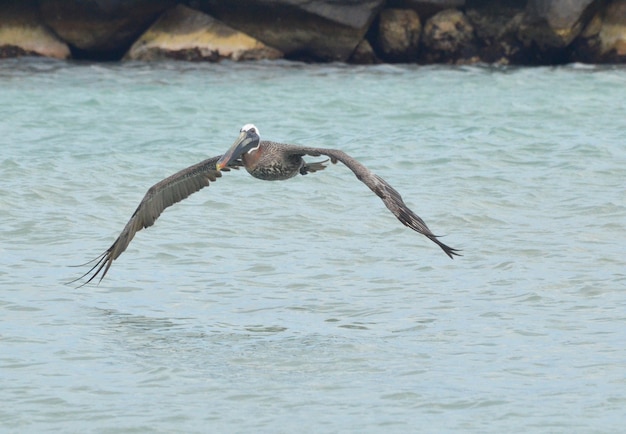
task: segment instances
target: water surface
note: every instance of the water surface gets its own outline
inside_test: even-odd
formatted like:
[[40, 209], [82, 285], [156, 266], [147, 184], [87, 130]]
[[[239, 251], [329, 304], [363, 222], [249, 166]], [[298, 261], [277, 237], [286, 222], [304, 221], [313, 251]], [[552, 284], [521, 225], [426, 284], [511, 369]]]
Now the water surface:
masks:
[[[626, 240], [626, 120], [626, 70], [615, 67], [522, 68], [308, 65], [295, 63], [195, 64], [98, 64], [9, 59], [0, 63], [0, 385], [0, 425], [4, 431], [181, 432], [620, 432], [626, 421], [626, 277], [624, 259]], [[101, 284], [78, 288], [64, 284], [87, 269], [68, 267], [94, 258], [114, 241], [149, 186], [176, 171], [227, 149], [244, 123], [255, 123], [265, 139], [343, 149], [387, 180], [446, 243], [464, 251], [453, 262], [432, 242], [402, 226], [370, 191], [341, 165], [285, 182], [260, 182], [239, 170], [164, 213], [153, 228], [140, 232]]]

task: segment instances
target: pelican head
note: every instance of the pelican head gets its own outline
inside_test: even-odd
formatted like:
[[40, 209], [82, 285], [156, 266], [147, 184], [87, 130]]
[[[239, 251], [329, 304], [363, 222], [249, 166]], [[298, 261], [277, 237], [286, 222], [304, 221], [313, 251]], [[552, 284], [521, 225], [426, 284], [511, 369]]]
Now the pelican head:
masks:
[[252, 124], [246, 124], [241, 128], [239, 136], [228, 151], [220, 158], [216, 164], [217, 170], [220, 170], [228, 165], [231, 161], [235, 160], [245, 153], [253, 150], [258, 149], [260, 141], [259, 132], [258, 128]]

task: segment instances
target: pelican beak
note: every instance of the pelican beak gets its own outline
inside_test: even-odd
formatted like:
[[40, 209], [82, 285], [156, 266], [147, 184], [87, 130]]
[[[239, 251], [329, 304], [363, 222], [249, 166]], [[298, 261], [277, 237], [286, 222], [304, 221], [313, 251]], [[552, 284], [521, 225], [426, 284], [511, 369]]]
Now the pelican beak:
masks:
[[249, 130], [247, 131], [242, 131], [237, 139], [230, 148], [216, 163], [216, 169], [220, 170], [229, 165], [228, 164], [237, 159], [244, 153], [257, 146], [259, 142], [259, 137], [255, 130]]

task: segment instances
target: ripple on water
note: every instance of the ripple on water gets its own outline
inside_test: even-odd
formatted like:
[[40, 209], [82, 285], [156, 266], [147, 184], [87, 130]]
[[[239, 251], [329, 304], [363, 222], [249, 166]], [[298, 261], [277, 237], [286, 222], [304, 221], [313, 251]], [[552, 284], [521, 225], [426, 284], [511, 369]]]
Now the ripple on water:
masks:
[[[435, 431], [495, 432], [510, 431], [619, 431], [623, 425], [625, 276], [622, 270], [626, 212], [623, 191], [626, 167], [622, 128], [626, 87], [622, 68], [524, 68], [310, 65], [288, 62], [231, 64], [158, 63], [91, 64], [29, 60], [0, 61], [0, 221], [0, 311], [2, 425], [13, 431], [71, 430], [142, 431], [214, 431], [313, 431], [406, 432], [425, 425]], [[84, 269], [68, 268], [96, 256], [114, 241], [148, 188], [161, 179], [202, 159], [223, 153], [242, 124], [254, 122], [266, 138], [343, 149], [386, 179], [445, 242], [464, 252], [452, 262], [433, 243], [401, 226], [381, 202], [344, 167], [331, 165], [324, 172], [284, 182], [265, 183], [251, 179], [245, 171], [229, 173], [208, 188], [163, 213], [154, 227], [141, 231], [100, 284], [77, 289], [65, 284]]]

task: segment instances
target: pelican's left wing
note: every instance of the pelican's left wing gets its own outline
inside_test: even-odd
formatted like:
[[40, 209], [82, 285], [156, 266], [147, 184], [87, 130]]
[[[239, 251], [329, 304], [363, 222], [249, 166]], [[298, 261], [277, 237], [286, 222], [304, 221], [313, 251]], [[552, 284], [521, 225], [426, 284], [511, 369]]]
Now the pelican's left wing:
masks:
[[341, 162], [351, 170], [356, 176], [361, 181], [369, 187], [374, 193], [380, 197], [386, 206], [397, 218], [402, 223], [415, 231], [424, 235], [439, 246], [451, 259], [454, 256], [460, 256], [459, 250], [450, 247], [440, 241], [432, 232], [421, 218], [406, 206], [399, 192], [398, 192], [382, 178], [371, 171], [361, 163], [341, 150], [287, 145], [286, 149], [293, 155], [326, 156], [330, 158], [332, 163]]

